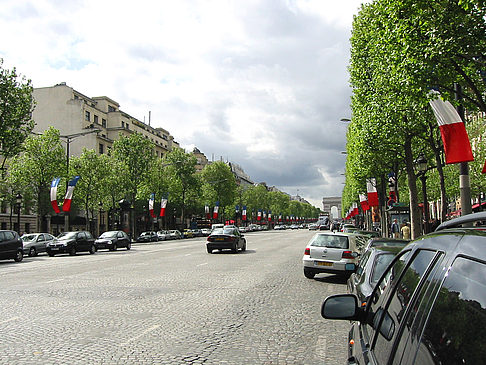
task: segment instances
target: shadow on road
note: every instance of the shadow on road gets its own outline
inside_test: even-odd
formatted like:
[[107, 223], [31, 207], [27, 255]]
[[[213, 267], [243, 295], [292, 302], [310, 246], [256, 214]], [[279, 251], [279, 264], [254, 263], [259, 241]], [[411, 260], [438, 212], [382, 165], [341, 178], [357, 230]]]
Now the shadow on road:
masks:
[[315, 280], [328, 283], [339, 284], [346, 284], [347, 282], [347, 277], [339, 275], [325, 274], [321, 275], [323, 276], [318, 276], [314, 277], [314, 281]]
[[[234, 254], [231, 250], [227, 250], [219, 251], [216, 249], [212, 251], [212, 254]], [[252, 254], [256, 253], [256, 251], [255, 250], [251, 250], [247, 249], [246, 251], [238, 251], [237, 255]]]

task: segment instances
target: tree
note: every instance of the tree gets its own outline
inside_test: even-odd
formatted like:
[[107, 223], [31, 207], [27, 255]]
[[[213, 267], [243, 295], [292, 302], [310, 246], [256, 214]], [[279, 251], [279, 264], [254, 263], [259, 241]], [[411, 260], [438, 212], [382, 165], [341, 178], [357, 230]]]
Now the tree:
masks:
[[165, 160], [169, 177], [169, 189], [172, 200], [179, 203], [181, 207], [181, 215], [182, 223], [185, 229], [185, 209], [186, 207], [188, 194], [192, 191], [199, 189], [198, 180], [195, 175], [196, 158], [194, 155], [186, 153], [183, 149], [178, 148], [174, 149], [165, 156]]
[[8, 159], [18, 154], [21, 150], [21, 146], [34, 127], [34, 123], [31, 118], [34, 104], [32, 93], [33, 89], [31, 82], [23, 77], [20, 80], [15, 68], [9, 70], [2, 68], [3, 60], [0, 58], [0, 153], [2, 160], [0, 167], [2, 170], [2, 176], [5, 176], [5, 164]]
[[65, 152], [62, 146], [59, 136], [59, 131], [51, 127], [38, 136], [29, 136], [22, 145], [23, 153], [10, 160], [9, 165], [8, 180], [12, 191], [21, 191], [24, 196], [24, 201], [32, 201], [37, 208], [38, 222], [38, 227], [44, 231], [47, 229], [43, 218], [50, 210], [50, 203], [49, 190], [51, 182], [55, 177], [66, 177], [66, 161]]

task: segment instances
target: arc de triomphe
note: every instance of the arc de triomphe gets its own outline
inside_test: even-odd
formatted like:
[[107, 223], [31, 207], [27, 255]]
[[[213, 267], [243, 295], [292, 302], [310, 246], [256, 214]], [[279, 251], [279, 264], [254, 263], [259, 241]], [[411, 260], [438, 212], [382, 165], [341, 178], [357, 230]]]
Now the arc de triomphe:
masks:
[[338, 216], [336, 217], [334, 216], [331, 218], [336, 219], [340, 219], [342, 216], [342, 214], [341, 197], [324, 197], [322, 201], [323, 205], [323, 211], [330, 214], [331, 216], [331, 208], [333, 207], [337, 207], [338, 212]]

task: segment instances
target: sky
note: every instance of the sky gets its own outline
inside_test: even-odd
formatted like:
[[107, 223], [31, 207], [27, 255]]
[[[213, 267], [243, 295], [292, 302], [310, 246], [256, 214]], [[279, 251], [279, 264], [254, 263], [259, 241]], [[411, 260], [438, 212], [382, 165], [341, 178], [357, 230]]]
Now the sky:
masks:
[[350, 39], [353, 16], [358, 13], [362, 0], [158, 0], [119, 1], [97, 0], [0, 0], [2, 11], [0, 15], [0, 54], [4, 68], [16, 68], [18, 73], [31, 80], [34, 87], [53, 86], [61, 82], [90, 97], [107, 96], [119, 103], [121, 110], [142, 121], [148, 122], [149, 110], [151, 114], [151, 126], [167, 129], [178, 143], [189, 152], [196, 146], [210, 160], [230, 161], [241, 166], [254, 182], [264, 182], [292, 195], [299, 195], [321, 209], [323, 197], [341, 196], [344, 179], [346, 124], [339, 119], [351, 117], [349, 75], [347, 71], [350, 55]]

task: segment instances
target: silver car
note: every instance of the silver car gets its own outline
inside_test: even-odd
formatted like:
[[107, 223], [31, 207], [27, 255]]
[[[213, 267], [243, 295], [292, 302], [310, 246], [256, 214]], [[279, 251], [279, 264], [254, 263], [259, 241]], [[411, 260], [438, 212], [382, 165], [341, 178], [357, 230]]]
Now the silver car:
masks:
[[46, 246], [50, 243], [52, 243], [55, 237], [48, 233], [31, 233], [27, 234], [23, 234], [21, 238], [23, 242], [23, 248], [24, 254], [27, 254], [29, 256], [36, 256], [42, 252], [46, 252]]
[[360, 249], [364, 246], [364, 242], [363, 238], [357, 235], [341, 233], [322, 232], [314, 235], [306, 246], [303, 258], [304, 276], [312, 280], [317, 273], [330, 273], [343, 275], [349, 277], [355, 270], [357, 265]]

